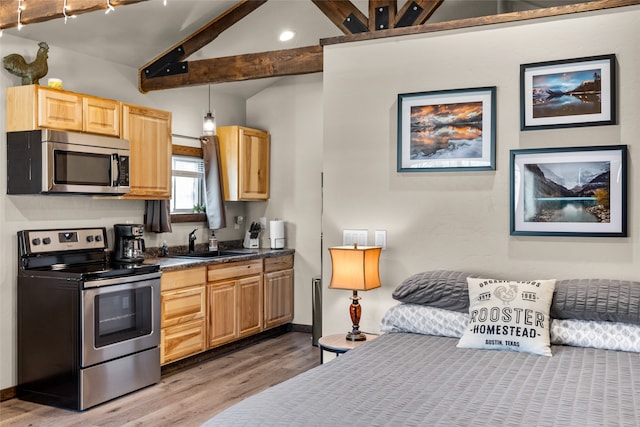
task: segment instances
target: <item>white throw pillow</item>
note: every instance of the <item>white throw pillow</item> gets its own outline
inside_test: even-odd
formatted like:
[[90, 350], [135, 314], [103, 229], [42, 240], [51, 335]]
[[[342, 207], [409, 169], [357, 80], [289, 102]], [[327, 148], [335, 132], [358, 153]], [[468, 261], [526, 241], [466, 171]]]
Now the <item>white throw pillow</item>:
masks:
[[550, 329], [551, 344], [565, 345], [634, 352], [640, 353], [640, 325], [630, 324], [618, 322], [594, 321], [579, 320], [573, 319], [552, 319]]
[[438, 336], [460, 338], [466, 329], [468, 321], [468, 314], [419, 304], [401, 303], [389, 309], [385, 314], [381, 322], [380, 332], [404, 332]]
[[556, 280], [512, 281], [472, 278], [468, 278], [470, 306], [468, 327], [456, 347], [469, 348], [503, 350], [509, 350], [551, 356], [549, 327], [550, 323], [549, 312]]

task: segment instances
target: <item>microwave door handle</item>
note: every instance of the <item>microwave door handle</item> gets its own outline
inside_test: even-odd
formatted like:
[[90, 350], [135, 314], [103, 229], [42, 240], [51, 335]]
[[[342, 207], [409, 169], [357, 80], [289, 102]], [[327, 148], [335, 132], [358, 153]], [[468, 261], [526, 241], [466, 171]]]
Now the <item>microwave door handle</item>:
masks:
[[111, 171], [112, 187], [117, 187], [119, 182], [120, 182], [120, 175], [119, 158], [118, 154], [112, 154], [112, 167]]

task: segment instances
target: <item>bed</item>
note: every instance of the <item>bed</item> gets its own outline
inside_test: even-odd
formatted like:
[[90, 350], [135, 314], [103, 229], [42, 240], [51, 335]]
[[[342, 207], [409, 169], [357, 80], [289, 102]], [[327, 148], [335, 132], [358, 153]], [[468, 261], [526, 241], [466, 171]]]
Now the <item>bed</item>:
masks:
[[[336, 359], [242, 401], [207, 421], [204, 426], [471, 426], [640, 426], [640, 282], [587, 279], [554, 281], [543, 293], [544, 281], [517, 282], [481, 279], [465, 272], [431, 271], [409, 277], [392, 294], [400, 302], [386, 313], [381, 324], [382, 335]], [[493, 317], [503, 323], [497, 336], [483, 335], [481, 340], [464, 341], [469, 334], [487, 330], [472, 322]], [[527, 302], [546, 306], [546, 318], [538, 318], [537, 309], [520, 309], [510, 290], [519, 290]], [[488, 310], [485, 317], [478, 305], [491, 299], [500, 303], [501, 310]], [[505, 318], [515, 319], [514, 313], [521, 313], [519, 326], [504, 327]], [[541, 347], [526, 347], [532, 334], [543, 343]], [[475, 295], [472, 283], [482, 284]], [[545, 333], [532, 331], [537, 326], [544, 327]]]

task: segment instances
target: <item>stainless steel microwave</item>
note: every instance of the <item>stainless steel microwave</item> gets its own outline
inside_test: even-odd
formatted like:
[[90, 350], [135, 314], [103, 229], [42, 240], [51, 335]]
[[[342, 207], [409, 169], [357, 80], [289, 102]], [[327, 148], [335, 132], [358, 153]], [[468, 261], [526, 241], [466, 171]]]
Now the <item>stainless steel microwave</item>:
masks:
[[80, 194], [123, 195], [130, 191], [129, 176], [130, 156], [129, 141], [120, 138], [73, 132], [49, 130], [42, 130], [7, 133], [7, 194]]

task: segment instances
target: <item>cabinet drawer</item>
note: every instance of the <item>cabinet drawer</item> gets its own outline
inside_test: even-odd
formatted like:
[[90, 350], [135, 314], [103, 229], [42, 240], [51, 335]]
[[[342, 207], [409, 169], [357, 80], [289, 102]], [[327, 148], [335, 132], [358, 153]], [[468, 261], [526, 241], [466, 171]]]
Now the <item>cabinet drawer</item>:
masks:
[[198, 319], [204, 318], [206, 313], [206, 289], [204, 285], [191, 288], [186, 288], [173, 291], [165, 291], [161, 293], [161, 326], [164, 327]]
[[164, 272], [161, 277], [161, 291], [165, 291], [198, 285], [204, 285], [206, 282], [206, 267], [202, 267], [200, 268], [195, 268], [183, 270]]
[[262, 270], [262, 260], [258, 259], [256, 260], [229, 263], [227, 264], [213, 265], [208, 267], [208, 282], [223, 280], [251, 275], [261, 274]]
[[274, 271], [284, 270], [293, 268], [293, 261], [294, 263], [293, 253], [288, 255], [281, 256], [270, 258], [264, 258], [264, 272], [266, 273]]
[[161, 364], [165, 364], [204, 351], [206, 347], [205, 319], [202, 319], [191, 322], [161, 329]]

